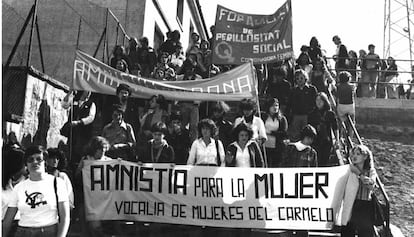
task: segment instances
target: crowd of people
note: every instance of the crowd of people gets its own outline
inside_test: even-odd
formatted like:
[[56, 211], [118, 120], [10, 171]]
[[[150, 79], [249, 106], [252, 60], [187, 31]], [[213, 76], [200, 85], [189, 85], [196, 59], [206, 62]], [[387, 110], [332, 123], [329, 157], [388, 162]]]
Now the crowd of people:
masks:
[[[3, 171], [3, 191], [10, 193], [8, 199], [3, 199], [3, 222], [5, 233], [13, 227], [17, 236], [24, 236], [28, 233], [46, 232], [51, 234], [41, 236], [66, 236], [71, 212], [83, 223], [86, 236], [100, 236], [104, 233], [102, 224], [98, 221], [85, 221], [83, 189], [81, 172], [85, 160], [100, 160], [121, 159], [138, 163], [170, 163], [180, 165], [235, 167], [322, 167], [338, 165], [335, 150], [340, 149], [342, 135], [351, 133], [340, 129], [339, 121], [346, 121], [348, 115], [354, 118], [355, 111], [354, 102], [357, 89], [352, 83], [357, 80], [356, 71], [350, 70], [351, 59], [344, 59], [346, 48], [336, 35], [333, 40], [338, 47], [336, 62], [336, 74], [328, 70], [327, 61], [316, 38], [312, 38], [309, 46], [304, 46], [296, 62], [291, 59], [267, 65], [267, 73], [262, 71], [263, 67], [256, 66], [257, 73], [265, 75], [260, 87], [264, 95], [261, 101], [243, 99], [236, 107], [234, 103], [195, 101], [167, 101], [162, 94], [145, 99], [131, 98], [131, 88], [126, 84], [121, 84], [117, 87], [115, 96], [101, 96], [87, 91], [69, 92], [63, 102], [63, 107], [69, 110], [69, 121], [61, 128], [61, 134], [68, 138], [68, 149], [56, 148], [45, 150], [42, 146], [29, 147], [24, 151], [18, 143], [4, 145]], [[197, 33], [192, 33], [190, 45], [184, 55], [178, 30], [167, 34], [167, 39], [156, 51], [149, 46], [147, 38], [131, 39], [126, 53], [123, 46], [116, 46], [109, 65], [123, 72], [159, 80], [201, 80], [233, 68], [225, 65], [213, 65], [211, 59], [211, 41], [201, 40]], [[372, 156], [365, 146], [359, 146], [351, 152], [351, 171], [355, 187], [359, 187], [349, 208], [352, 212], [352, 204], [366, 209], [375, 178]], [[359, 223], [352, 214], [344, 224], [344, 236], [352, 236], [356, 229], [361, 236], [373, 236], [361, 233], [373, 233], [373, 226], [369, 218]], [[362, 60], [360, 66], [367, 70], [361, 80], [374, 80], [376, 74], [370, 71], [379, 69], [380, 65], [372, 46], [370, 52]], [[361, 91], [377, 91], [366, 84], [361, 84]], [[19, 223], [13, 226], [13, 220], [17, 211], [20, 215]], [[296, 236], [307, 236], [307, 231], [298, 231]], [[34, 195], [26, 192], [28, 187]], [[9, 167], [14, 167], [8, 172], [4, 172]], [[35, 218], [41, 214], [45, 218]], [[28, 174], [23, 171], [26, 165]]]

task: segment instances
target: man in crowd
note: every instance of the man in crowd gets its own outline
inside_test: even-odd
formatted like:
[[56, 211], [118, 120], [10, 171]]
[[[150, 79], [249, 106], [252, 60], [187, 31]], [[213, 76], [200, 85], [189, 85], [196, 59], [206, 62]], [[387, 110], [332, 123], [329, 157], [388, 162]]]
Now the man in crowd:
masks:
[[308, 123], [308, 115], [313, 109], [315, 105], [315, 101], [317, 93], [317, 89], [312, 85], [308, 84], [308, 75], [303, 69], [298, 69], [295, 73], [295, 77], [296, 87], [292, 91], [289, 99], [289, 103], [288, 107], [291, 115], [292, 120], [290, 128], [290, 136], [292, 141], [298, 141], [300, 132]]
[[378, 78], [378, 70], [380, 67], [381, 63], [380, 58], [375, 52], [375, 47], [372, 43], [368, 47], [369, 53], [367, 54], [362, 62], [361, 68], [362, 68], [366, 69], [361, 80], [362, 83], [360, 87], [361, 89], [362, 97], [371, 97], [375, 98], [376, 96], [376, 85]]
[[62, 127], [61, 132], [62, 135], [68, 137], [68, 143], [71, 149], [69, 160], [71, 168], [76, 168], [78, 163], [83, 155], [82, 151], [84, 147], [88, 142], [93, 135], [93, 122], [95, 121], [96, 111], [96, 106], [94, 102], [90, 100], [91, 92], [89, 91], [78, 91], [75, 95], [71, 90], [64, 99], [62, 103], [62, 108], [69, 109], [73, 103], [73, 110], [69, 112], [69, 121]]
[[132, 126], [124, 121], [124, 115], [125, 111], [122, 105], [113, 105], [112, 122], [108, 124], [104, 127], [102, 132], [102, 136], [106, 138], [110, 144], [110, 148], [106, 155], [112, 158], [121, 158], [132, 162], [136, 161], [135, 150], [134, 152], [136, 142], [134, 132]]
[[347, 67], [346, 63], [348, 59], [348, 51], [345, 45], [343, 45], [339, 36], [335, 35], [332, 40], [337, 47], [335, 56], [334, 57], [335, 63], [336, 61], [335, 68], [338, 75], [339, 73], [339, 72], [347, 69]]
[[175, 163], [179, 165], [183, 165], [187, 164], [188, 155], [191, 144], [189, 133], [189, 130], [184, 127], [182, 123], [182, 117], [180, 111], [176, 111], [171, 114], [168, 128], [168, 132], [165, 137], [166, 141], [173, 147], [175, 154]]
[[143, 114], [145, 104], [145, 100], [141, 99], [131, 98], [131, 89], [129, 85], [125, 84], [120, 84], [116, 90], [116, 96], [111, 96], [106, 98], [105, 105], [102, 112], [103, 122], [104, 125], [110, 123], [112, 120], [112, 106], [116, 104], [121, 106], [124, 111], [124, 119], [127, 123], [131, 124], [135, 133], [135, 138], [138, 135], [140, 128], [139, 118], [140, 114]]
[[266, 94], [270, 95], [272, 98], [276, 98], [278, 99], [281, 111], [285, 114], [286, 112], [287, 107], [289, 98], [291, 91], [291, 85], [287, 80], [287, 70], [285, 66], [280, 66], [278, 67], [274, 67], [270, 68], [270, 72], [269, 74], [270, 78], [267, 81], [268, 86], [267, 84]]

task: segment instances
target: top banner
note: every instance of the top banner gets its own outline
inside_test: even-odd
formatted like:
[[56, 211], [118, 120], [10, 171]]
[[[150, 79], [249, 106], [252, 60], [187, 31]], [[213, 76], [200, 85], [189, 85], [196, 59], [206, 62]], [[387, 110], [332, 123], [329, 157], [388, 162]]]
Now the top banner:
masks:
[[292, 39], [292, 13], [290, 1], [286, 1], [273, 15], [256, 15], [240, 13], [218, 5], [216, 14], [215, 31], [213, 46], [213, 63], [218, 64], [242, 64], [251, 60], [256, 64], [263, 64], [282, 60], [293, 56]]
[[144, 78], [121, 72], [103, 63], [89, 55], [77, 50], [74, 65], [73, 89], [91, 91], [97, 93], [115, 95], [117, 87], [122, 83], [129, 85], [132, 89], [132, 97], [149, 99], [152, 95], [162, 94], [167, 100], [192, 101], [196, 100], [211, 101], [216, 101], [220, 100], [227, 101], [239, 101], [245, 98], [255, 98], [257, 94], [257, 86], [252, 63], [246, 63], [234, 69], [209, 79], [194, 80], [188, 81], [163, 81]]

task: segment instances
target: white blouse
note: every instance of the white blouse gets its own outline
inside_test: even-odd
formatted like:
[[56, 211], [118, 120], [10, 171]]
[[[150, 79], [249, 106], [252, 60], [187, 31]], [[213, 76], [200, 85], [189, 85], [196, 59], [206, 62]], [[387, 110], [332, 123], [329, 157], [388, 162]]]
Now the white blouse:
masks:
[[234, 127], [236, 127], [241, 123], [243, 122], [253, 130], [253, 139], [263, 139], [267, 140], [266, 130], [263, 122], [261, 118], [254, 116], [251, 124], [247, 124], [244, 117], [240, 117], [236, 118], [234, 125]]
[[251, 167], [250, 164], [250, 156], [248, 146], [250, 143], [249, 141], [245, 146], [243, 150], [236, 141], [234, 144], [236, 148], [237, 149], [235, 158], [236, 160], [236, 167]]
[[279, 129], [280, 123], [279, 125], [279, 120], [275, 118], [274, 120], [269, 116], [265, 122], [265, 128], [268, 139], [265, 143], [265, 147], [270, 148], [275, 148], [276, 146], [276, 137], [270, 133], [276, 131]]
[[[189, 157], [187, 163], [187, 165], [212, 165], [217, 164], [217, 153], [215, 141], [214, 139], [210, 138], [210, 142], [207, 146], [201, 137], [200, 139], [195, 140], [192, 145], [189, 153]], [[224, 160], [225, 154], [223, 145], [220, 140], [218, 142], [219, 154], [221, 162], [221, 166], [225, 166], [225, 162]]]

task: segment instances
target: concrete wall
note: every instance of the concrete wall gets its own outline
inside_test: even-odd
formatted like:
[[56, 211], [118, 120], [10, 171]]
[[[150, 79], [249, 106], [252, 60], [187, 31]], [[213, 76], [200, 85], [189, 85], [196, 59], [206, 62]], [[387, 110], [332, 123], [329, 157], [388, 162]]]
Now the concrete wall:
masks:
[[357, 124], [368, 125], [379, 125], [387, 127], [400, 127], [410, 129], [414, 129], [414, 100], [385, 99], [378, 99], [358, 98], [356, 102], [356, 120]]

